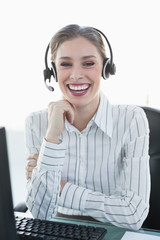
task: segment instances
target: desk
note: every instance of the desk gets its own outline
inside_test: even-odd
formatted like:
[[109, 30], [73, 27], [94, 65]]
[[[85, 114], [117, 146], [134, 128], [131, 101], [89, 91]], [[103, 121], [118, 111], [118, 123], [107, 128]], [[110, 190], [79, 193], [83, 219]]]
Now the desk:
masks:
[[[79, 219], [78, 218], [73, 216], [71, 217], [65, 217], [61, 215], [60, 215], [53, 219], [53, 221], [66, 222], [66, 223], [79, 224], [87, 226], [103, 227], [103, 228], [107, 229], [107, 233], [104, 237], [103, 240], [121, 240], [121, 239], [126, 231], [130, 231], [128, 229], [120, 228], [117, 227], [110, 224], [105, 224], [97, 221], [91, 220], [90, 220], [91, 218], [88, 220], [84, 218], [83, 220]], [[142, 233], [154, 235], [160, 236], [160, 231], [145, 229], [141, 229], [138, 231], [136, 232]]]
[[[88, 221], [88, 218], [82, 220], [76, 217], [72, 216], [72, 219], [69, 215], [69, 217], [65, 217], [61, 215], [60, 215], [55, 218], [51, 220], [54, 221], [63, 222], [75, 224], [79, 224], [87, 226], [103, 227], [103, 228], [107, 229], [107, 233], [104, 237], [103, 240], [121, 240], [121, 239], [126, 231], [130, 231], [127, 229], [119, 228], [110, 224], [106, 224], [92, 220], [90, 217]], [[136, 232], [139, 232], [154, 235], [160, 236], [160, 231], [145, 229], [140, 229], [140, 230]], [[15, 215], [26, 217], [31, 217], [31, 215], [30, 214], [15, 212]]]

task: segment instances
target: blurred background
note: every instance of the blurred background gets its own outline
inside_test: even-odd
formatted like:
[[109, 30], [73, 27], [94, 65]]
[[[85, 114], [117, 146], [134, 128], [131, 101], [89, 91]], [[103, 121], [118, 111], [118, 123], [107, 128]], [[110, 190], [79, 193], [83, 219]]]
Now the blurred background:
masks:
[[[60, 0], [56, 1], [52, 0], [6, 0], [1, 2], [0, 13], [0, 29], [1, 33], [0, 44], [0, 124], [6, 127], [7, 131], [11, 171], [14, 201], [16, 203], [25, 198], [26, 187], [25, 172], [25, 167], [26, 163], [25, 156], [24, 131], [24, 124], [26, 116], [30, 113], [47, 107], [48, 103], [53, 100], [58, 100], [61, 96], [57, 83], [52, 80], [52, 84], [55, 88], [55, 92], [48, 91], [44, 84], [43, 76], [44, 64], [44, 56], [46, 48], [53, 34], [62, 27], [68, 24], [76, 23], [82, 25], [98, 28], [105, 33], [111, 44], [117, 71], [116, 75], [111, 77], [107, 80], [102, 80], [102, 88], [111, 103], [144, 105], [153, 107], [160, 108], [159, 84], [160, 74], [159, 67], [160, 45], [160, 27], [159, 0], [101, 0], [97, 1], [89, 0], [83, 0], [79, 1], [71, 0], [66, 1]], [[107, 46], [106, 47], [107, 52], [109, 52]]]

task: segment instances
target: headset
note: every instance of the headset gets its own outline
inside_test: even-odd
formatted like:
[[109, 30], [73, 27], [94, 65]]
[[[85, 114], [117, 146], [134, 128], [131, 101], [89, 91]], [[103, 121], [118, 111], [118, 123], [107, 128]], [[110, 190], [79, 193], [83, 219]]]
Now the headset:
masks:
[[[102, 76], [104, 79], [108, 79], [110, 75], [114, 75], [116, 72], [116, 67], [113, 61], [113, 54], [111, 46], [107, 38], [103, 32], [96, 28], [91, 27], [91, 29], [95, 30], [96, 31], [102, 35], [106, 41], [109, 48], [110, 54], [110, 58], [105, 58], [103, 63]], [[52, 60], [51, 63], [51, 70], [48, 66], [48, 62], [47, 61], [48, 57], [48, 53], [50, 45], [49, 43], [48, 45], [45, 54], [45, 68], [43, 72], [44, 78], [44, 82], [48, 90], [49, 89], [50, 91], [54, 91], [54, 88], [51, 86], [47, 85], [46, 80], [48, 79], [50, 84], [51, 78], [52, 75], [56, 82], [58, 81], [57, 76], [57, 74], [55, 64]]]

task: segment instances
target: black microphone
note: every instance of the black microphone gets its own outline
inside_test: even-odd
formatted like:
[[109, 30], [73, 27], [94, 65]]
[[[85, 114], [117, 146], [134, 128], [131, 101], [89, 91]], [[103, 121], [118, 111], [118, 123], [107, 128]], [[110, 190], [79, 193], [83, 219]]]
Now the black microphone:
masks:
[[53, 91], [54, 91], [54, 88], [51, 86], [47, 85], [46, 80], [45, 82], [45, 86], [46, 86], [48, 90]]

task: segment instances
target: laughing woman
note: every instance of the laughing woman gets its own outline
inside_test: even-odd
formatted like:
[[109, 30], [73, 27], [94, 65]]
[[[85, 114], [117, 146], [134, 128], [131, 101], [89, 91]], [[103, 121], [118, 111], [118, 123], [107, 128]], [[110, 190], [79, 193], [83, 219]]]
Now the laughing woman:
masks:
[[48, 109], [38, 112], [32, 113], [26, 120], [26, 144], [28, 157], [27, 172], [27, 185], [28, 193], [26, 202], [29, 209], [35, 218], [50, 219], [55, 217], [59, 213], [70, 215], [74, 215], [89, 216], [99, 221], [108, 223], [109, 222], [117, 226], [132, 229], [139, 229], [147, 216], [149, 209], [150, 181], [148, 148], [149, 142], [149, 131], [147, 119], [143, 111], [140, 107], [127, 105], [111, 105], [104, 94], [100, 89], [100, 85], [106, 59], [106, 54], [104, 44], [100, 33], [96, 30], [90, 27], [81, 27], [77, 25], [68, 25], [57, 32], [50, 41], [51, 55], [51, 59], [54, 65], [57, 80], [63, 96], [62, 100], [50, 103]]

